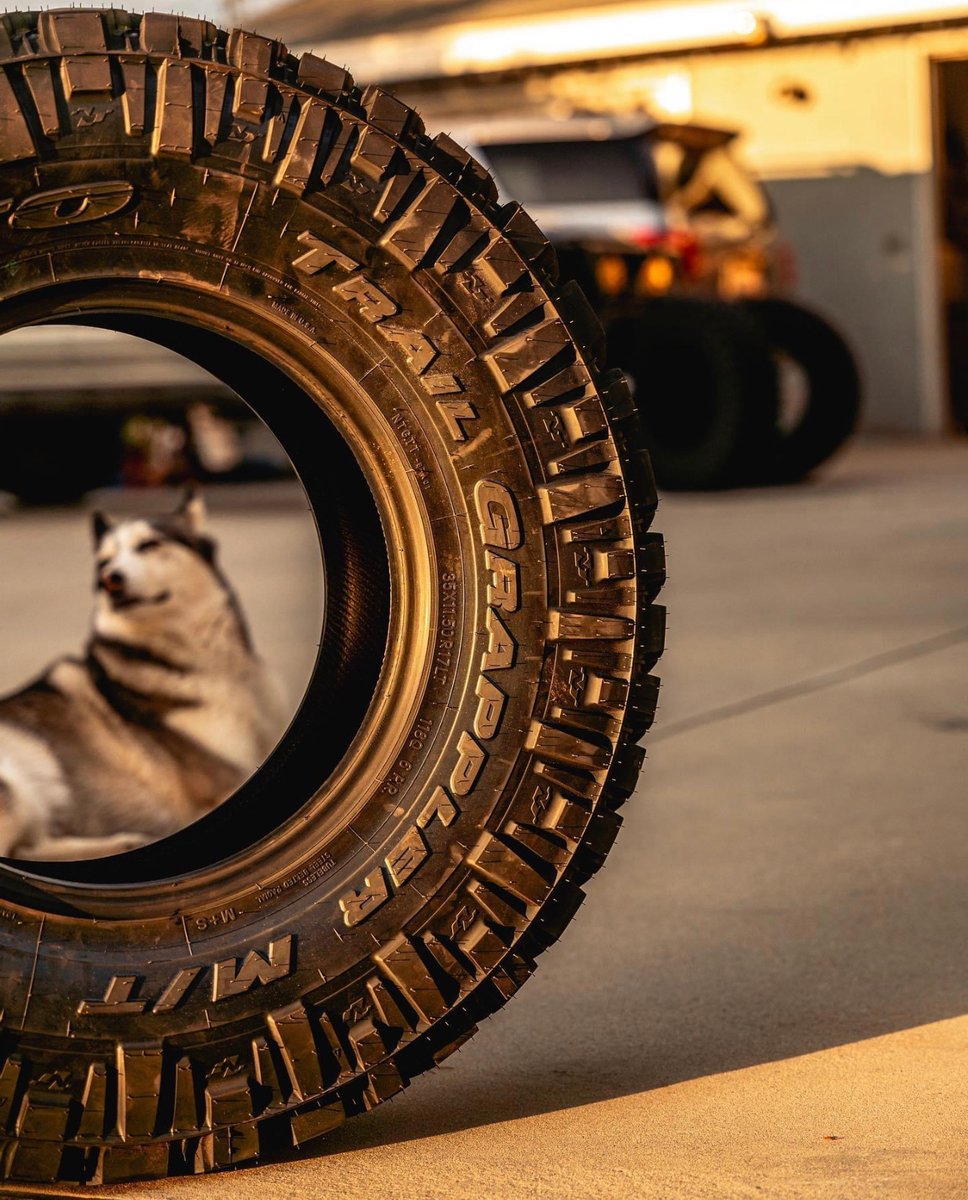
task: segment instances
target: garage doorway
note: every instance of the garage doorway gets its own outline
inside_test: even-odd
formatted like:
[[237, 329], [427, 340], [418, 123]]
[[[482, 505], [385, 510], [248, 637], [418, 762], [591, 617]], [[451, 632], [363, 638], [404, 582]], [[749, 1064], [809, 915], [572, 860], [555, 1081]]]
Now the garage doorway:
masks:
[[943, 332], [947, 366], [949, 423], [958, 431], [968, 432], [968, 60], [934, 62], [934, 100], [939, 251]]

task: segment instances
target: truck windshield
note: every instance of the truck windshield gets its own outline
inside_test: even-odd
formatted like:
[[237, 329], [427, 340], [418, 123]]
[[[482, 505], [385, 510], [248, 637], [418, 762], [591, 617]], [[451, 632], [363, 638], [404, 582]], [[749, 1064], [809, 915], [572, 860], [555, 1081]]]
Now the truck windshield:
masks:
[[485, 152], [493, 167], [504, 193], [526, 205], [585, 203], [658, 199], [658, 189], [653, 163], [639, 142], [630, 138], [604, 141], [561, 141], [537, 143], [488, 144]]

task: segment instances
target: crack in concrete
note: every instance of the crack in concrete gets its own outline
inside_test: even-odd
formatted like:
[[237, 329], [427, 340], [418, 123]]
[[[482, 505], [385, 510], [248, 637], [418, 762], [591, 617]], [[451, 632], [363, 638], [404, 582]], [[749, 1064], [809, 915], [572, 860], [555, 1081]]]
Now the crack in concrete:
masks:
[[806, 679], [772, 689], [677, 720], [660, 725], [648, 735], [648, 745], [735, 717], [772, 707], [780, 703], [835, 687], [886, 668], [919, 658], [968, 641], [968, 626], [951, 630], [871, 656], [840, 668], [836, 668]]

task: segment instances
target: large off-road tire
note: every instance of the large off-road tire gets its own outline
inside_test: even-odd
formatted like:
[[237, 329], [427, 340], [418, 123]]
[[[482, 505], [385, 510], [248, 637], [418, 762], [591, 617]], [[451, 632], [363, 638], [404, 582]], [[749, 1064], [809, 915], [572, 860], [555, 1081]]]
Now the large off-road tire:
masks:
[[103, 1181], [227, 1167], [299, 1145], [387, 1098], [452, 1051], [531, 974], [535, 956], [561, 934], [613, 840], [643, 757], [637, 743], [653, 718], [664, 621], [653, 600], [664, 575], [660, 538], [647, 532], [656, 499], [623, 379], [598, 370], [599, 329], [577, 292], [556, 286], [554, 253], [517, 205], [499, 206], [491, 178], [446, 137], [428, 140], [415, 113], [375, 87], [359, 93], [344, 70], [310, 55], [297, 61], [270, 39], [173, 16], [78, 9], [0, 17], [1, 328], [50, 319], [103, 323], [174, 346], [238, 390], [277, 433], [300, 473], [319, 523], [328, 594], [319, 660], [305, 700], [280, 746], [250, 781], [211, 815], [163, 842], [114, 859], [72, 864], [0, 863], [1, 1173], [10, 1179]]
[[[780, 379], [780, 399], [776, 441], [771, 453], [760, 462], [759, 480], [769, 483], [793, 482], [803, 478], [837, 452], [857, 426], [861, 405], [861, 382], [854, 356], [841, 335], [820, 315], [801, 305], [783, 299], [773, 298], [745, 301], [743, 307], [758, 324], [777, 363]], [[793, 375], [792, 384], [801, 386], [803, 392], [789, 407], [783, 400], [785, 374]]]
[[633, 380], [658, 484], [669, 489], [704, 490], [744, 485], [759, 477], [763, 461], [772, 454], [776, 436], [777, 404], [776, 372], [768, 348], [756, 322], [741, 308], [716, 301], [676, 296], [649, 300], [640, 316], [617, 321], [609, 337], [609, 361], [625, 370]]

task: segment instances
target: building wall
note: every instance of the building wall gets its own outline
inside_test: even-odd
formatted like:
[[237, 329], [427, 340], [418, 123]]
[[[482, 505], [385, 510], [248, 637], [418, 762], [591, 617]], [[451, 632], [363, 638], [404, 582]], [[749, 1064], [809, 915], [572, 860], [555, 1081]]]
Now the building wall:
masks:
[[780, 229], [794, 250], [798, 266], [798, 295], [827, 315], [841, 328], [858, 355], [867, 396], [866, 423], [871, 428], [941, 432], [947, 420], [938, 272], [930, 63], [933, 54], [968, 52], [968, 40], [961, 33], [886, 38], [781, 49], [695, 60], [688, 65], [693, 117], [733, 123], [745, 133], [741, 149], [748, 163], [765, 181], [775, 201]]
[[642, 110], [733, 127], [744, 134], [738, 152], [765, 182], [776, 204], [780, 227], [799, 263], [798, 295], [837, 322], [857, 354], [866, 383], [868, 428], [942, 432], [948, 420], [941, 323], [931, 87], [931, 58], [968, 58], [968, 30], [949, 30], [671, 58], [606, 67], [589, 65], [531, 77], [514, 89], [506, 85], [487, 97], [478, 89], [412, 96], [420, 106], [431, 109], [432, 124], [445, 127], [447, 113], [465, 107], [576, 106], [625, 111]]

